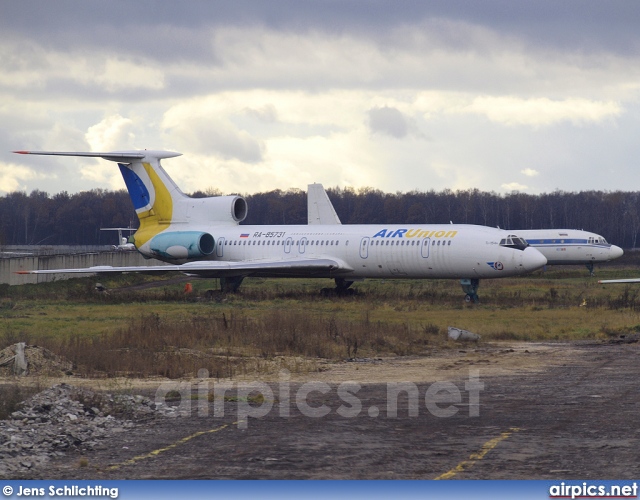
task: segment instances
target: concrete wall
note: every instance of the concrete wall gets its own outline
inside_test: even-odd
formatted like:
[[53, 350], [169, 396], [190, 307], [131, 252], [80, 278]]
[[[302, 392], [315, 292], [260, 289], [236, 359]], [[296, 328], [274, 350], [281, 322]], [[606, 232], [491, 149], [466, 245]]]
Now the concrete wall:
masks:
[[84, 253], [105, 252], [113, 250], [113, 245], [0, 245], [0, 258], [25, 256], [32, 255], [43, 255], [66, 254]]
[[82, 268], [101, 265], [118, 266], [162, 265], [161, 261], [144, 259], [138, 252], [109, 251], [109, 252], [59, 255], [38, 255], [24, 257], [0, 258], [0, 283], [7, 283], [11, 285], [17, 285], [31, 283], [37, 283], [88, 276], [92, 274], [62, 274], [40, 275], [23, 275], [15, 274], [16, 271], [30, 270], [61, 269]]

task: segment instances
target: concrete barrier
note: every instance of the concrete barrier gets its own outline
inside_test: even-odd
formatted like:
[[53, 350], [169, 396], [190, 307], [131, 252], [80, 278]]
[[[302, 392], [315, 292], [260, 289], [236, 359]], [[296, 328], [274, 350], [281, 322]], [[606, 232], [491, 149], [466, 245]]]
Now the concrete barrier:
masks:
[[145, 259], [140, 253], [136, 252], [108, 251], [110, 252], [79, 253], [75, 254], [39, 255], [4, 258], [0, 259], [0, 283], [12, 285], [30, 284], [88, 276], [93, 274], [58, 274], [36, 275], [14, 274], [18, 271], [33, 270], [82, 268], [101, 265], [114, 266], [128, 266], [163, 265], [161, 261]]

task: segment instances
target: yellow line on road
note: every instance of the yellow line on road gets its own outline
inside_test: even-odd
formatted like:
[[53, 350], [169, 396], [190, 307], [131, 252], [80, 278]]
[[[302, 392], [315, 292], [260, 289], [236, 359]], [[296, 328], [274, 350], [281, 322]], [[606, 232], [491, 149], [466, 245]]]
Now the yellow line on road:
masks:
[[158, 449], [146, 454], [137, 456], [119, 464], [114, 465], [107, 467], [107, 470], [116, 470], [123, 466], [132, 465], [139, 461], [154, 457], [160, 454], [183, 444], [184, 444], [194, 438], [207, 434], [218, 432], [232, 425], [236, 425], [240, 422], [234, 422], [231, 424], [226, 424], [216, 428], [203, 431], [199, 431], [193, 434], [183, 438], [163, 448]]
[[505, 431], [495, 438], [492, 439], [485, 443], [479, 451], [470, 455], [468, 459], [461, 462], [455, 467], [447, 472], [435, 478], [436, 480], [449, 479], [456, 475], [456, 474], [464, 471], [474, 465], [477, 461], [482, 460], [487, 453], [492, 450], [501, 442], [509, 438], [512, 434], [521, 430], [521, 428], [513, 427], [506, 431]]

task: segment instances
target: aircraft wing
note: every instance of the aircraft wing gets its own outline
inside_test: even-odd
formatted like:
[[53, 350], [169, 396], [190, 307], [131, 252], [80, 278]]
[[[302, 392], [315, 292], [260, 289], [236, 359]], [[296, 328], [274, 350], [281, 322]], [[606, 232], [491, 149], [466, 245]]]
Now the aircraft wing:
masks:
[[16, 274], [86, 274], [91, 273], [102, 274], [135, 272], [149, 274], [160, 274], [175, 271], [189, 275], [214, 278], [221, 277], [261, 275], [278, 276], [295, 276], [301, 273], [308, 275], [346, 274], [353, 272], [352, 268], [339, 259], [313, 258], [298, 258], [294, 259], [241, 261], [198, 261], [177, 265], [133, 266], [116, 267], [112, 266], [95, 266], [87, 268], [17, 271]]
[[630, 279], [626, 279], [606, 280], [599, 280], [598, 282], [599, 284], [618, 283], [640, 283], [640, 278], [628, 278]]

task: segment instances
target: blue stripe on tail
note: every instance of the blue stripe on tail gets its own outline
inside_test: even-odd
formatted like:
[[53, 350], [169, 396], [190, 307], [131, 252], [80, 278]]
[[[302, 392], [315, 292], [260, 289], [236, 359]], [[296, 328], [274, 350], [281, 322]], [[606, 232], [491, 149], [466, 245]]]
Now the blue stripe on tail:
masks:
[[124, 164], [118, 164], [118, 165], [133, 204], [136, 210], [147, 207], [150, 203], [150, 194], [140, 177]]

